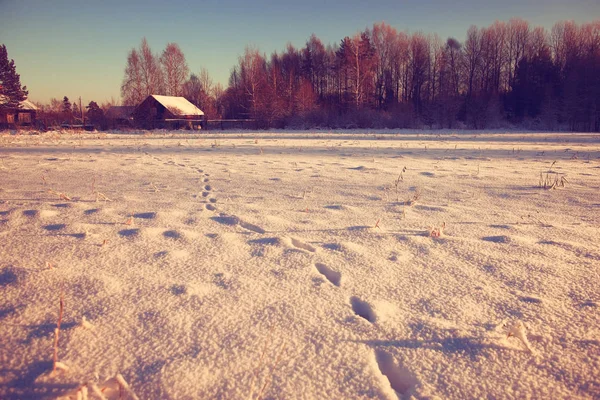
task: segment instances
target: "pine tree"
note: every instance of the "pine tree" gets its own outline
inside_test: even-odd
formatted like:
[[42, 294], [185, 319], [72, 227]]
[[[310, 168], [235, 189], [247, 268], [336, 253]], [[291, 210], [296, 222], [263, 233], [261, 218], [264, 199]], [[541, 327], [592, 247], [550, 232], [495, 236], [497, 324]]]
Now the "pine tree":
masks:
[[26, 100], [28, 92], [25, 86], [21, 87], [20, 80], [20, 75], [16, 73], [16, 68], [13, 60], [9, 61], [6, 46], [1, 44], [0, 49], [0, 94], [5, 97], [4, 101], [0, 104], [0, 108], [18, 108], [20, 101]]
[[71, 104], [67, 96], [64, 96], [63, 101], [63, 103], [62, 112], [67, 115], [70, 115], [72, 111], [71, 108]]
[[72, 105], [72, 113], [75, 118], [80, 118], [81, 116], [81, 112], [77, 103], [75, 101]]
[[86, 105], [87, 111], [87, 116], [92, 124], [101, 124], [104, 118], [104, 113], [103, 111], [98, 105], [95, 101], [91, 101], [87, 107]]

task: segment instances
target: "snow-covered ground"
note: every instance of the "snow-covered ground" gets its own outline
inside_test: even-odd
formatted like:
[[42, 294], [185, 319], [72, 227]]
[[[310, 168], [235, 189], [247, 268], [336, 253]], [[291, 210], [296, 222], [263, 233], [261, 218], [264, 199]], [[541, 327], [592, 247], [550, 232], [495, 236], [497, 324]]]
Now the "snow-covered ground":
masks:
[[[46, 133], [39, 136], [0, 135], [0, 399], [54, 398], [85, 385], [102, 390], [105, 397], [131, 396], [114, 378], [119, 373], [139, 399], [219, 399], [506, 398], [600, 398], [600, 135], [594, 134], [386, 132], [327, 133], [155, 133], [151, 135]], [[58, 360], [68, 368], [51, 373], [61, 292], [64, 308], [58, 344]], [[540, 189], [540, 174], [564, 187]]]

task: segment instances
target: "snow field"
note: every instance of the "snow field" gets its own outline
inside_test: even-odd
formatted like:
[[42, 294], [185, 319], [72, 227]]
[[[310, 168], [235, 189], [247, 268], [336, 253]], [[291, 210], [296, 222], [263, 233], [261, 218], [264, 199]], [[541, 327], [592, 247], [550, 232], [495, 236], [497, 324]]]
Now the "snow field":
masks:
[[[171, 132], [149, 135], [48, 133], [40, 136], [0, 136], [0, 369], [0, 398], [59, 398], [89, 381], [98, 385], [121, 374], [138, 398], [175, 399], [221, 398], [328, 398], [594, 398], [600, 396], [599, 290], [600, 136], [591, 134], [469, 133], [212, 133], [191, 135]], [[65, 301], [58, 355], [69, 370], [49, 377], [60, 293]], [[539, 187], [540, 172], [567, 177], [566, 187], [548, 191]]]

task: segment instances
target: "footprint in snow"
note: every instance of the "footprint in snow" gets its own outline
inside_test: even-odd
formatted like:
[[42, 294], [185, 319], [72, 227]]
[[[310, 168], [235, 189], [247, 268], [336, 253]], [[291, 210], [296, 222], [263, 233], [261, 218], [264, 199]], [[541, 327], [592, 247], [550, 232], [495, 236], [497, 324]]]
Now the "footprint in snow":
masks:
[[187, 293], [187, 287], [184, 285], [172, 285], [170, 289], [170, 291], [173, 295], [178, 296], [183, 295]]
[[339, 287], [341, 284], [341, 280], [342, 276], [340, 272], [336, 271], [335, 271], [326, 265], [321, 263], [317, 263], [316, 262], [315, 267], [319, 273], [323, 275], [328, 281], [334, 285]]
[[354, 296], [350, 298], [350, 303], [355, 314], [361, 317], [371, 323], [374, 323], [376, 320], [376, 315], [372, 307], [368, 302], [364, 301], [357, 297]]
[[256, 233], [263, 234], [265, 233], [265, 230], [262, 228], [260, 226], [245, 222], [246, 221], [239, 220], [239, 225], [244, 229], [252, 231]]
[[483, 237], [482, 240], [494, 243], [498, 243], [505, 244], [511, 243], [512, 239], [508, 236], [502, 235], [498, 235], [500, 236], [493, 236]]
[[396, 393], [402, 397], [408, 396], [413, 389], [414, 389], [419, 382], [415, 375], [403, 365], [396, 363], [393, 356], [386, 351], [377, 349], [379, 350], [375, 350], [375, 357], [377, 365], [382, 375], [386, 377], [389, 382], [391, 387]]
[[316, 248], [309, 244], [294, 238], [289, 238], [291, 239], [291, 243], [294, 247], [311, 252], [316, 252]]
[[183, 238], [182, 237], [181, 233], [175, 230], [168, 230], [162, 233], [165, 238], [175, 239], [176, 240]]
[[157, 214], [154, 212], [146, 212], [142, 213], [138, 213], [133, 215], [134, 218], [145, 219], [155, 219]]
[[140, 232], [140, 229], [135, 228], [133, 229], [125, 229], [118, 232], [119, 235], [123, 237], [132, 238], [138, 236]]
[[43, 226], [45, 227], [43, 228], [49, 231], [58, 231], [64, 229], [66, 226], [66, 224], [52, 224], [50, 225]]

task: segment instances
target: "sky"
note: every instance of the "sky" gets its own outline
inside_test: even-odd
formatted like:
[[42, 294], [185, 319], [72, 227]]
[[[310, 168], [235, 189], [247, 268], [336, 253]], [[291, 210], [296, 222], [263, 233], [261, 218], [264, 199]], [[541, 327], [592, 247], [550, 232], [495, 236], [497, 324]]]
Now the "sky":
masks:
[[181, 0], [164, 1], [146, 0], [121, 1], [107, 0], [52, 0], [0, 0], [0, 43], [7, 45], [9, 59], [14, 59], [22, 84], [27, 86], [30, 100], [44, 102], [65, 96], [75, 99], [81, 96], [85, 105], [91, 100], [101, 103], [113, 99], [120, 102], [120, 88], [128, 52], [146, 37], [153, 51], [160, 54], [168, 42], [177, 43], [184, 52], [191, 72], [206, 68], [213, 80], [226, 86], [230, 72], [247, 45], [255, 46], [267, 54], [285, 49], [287, 42], [301, 48], [313, 32], [326, 44], [335, 42], [382, 21], [402, 31], [436, 33], [443, 38], [451, 36], [463, 41], [469, 25], [488, 26], [496, 20], [508, 21], [512, 17], [522, 17], [533, 25], [550, 27], [559, 20], [573, 20], [579, 23], [600, 19], [600, 0], [454, 0], [450, 2], [443, 0], [348, 0], [341, 2], [327, 0], [281, 1], [263, 0], [211, 0], [203, 1]]

